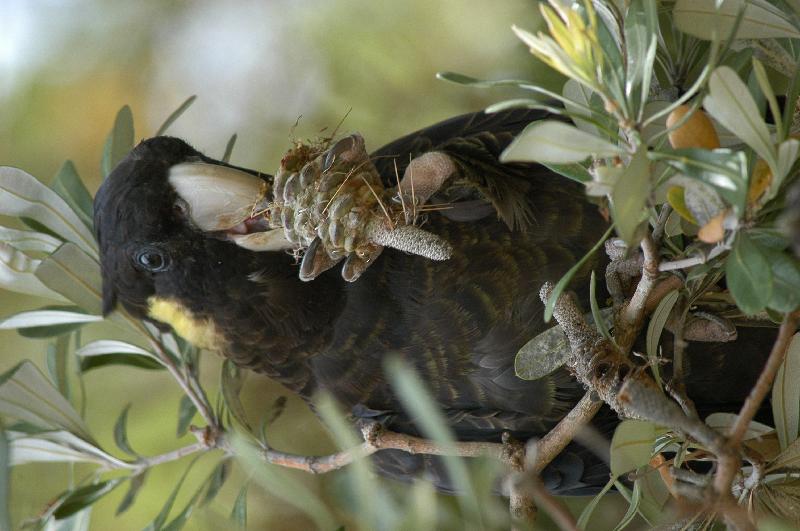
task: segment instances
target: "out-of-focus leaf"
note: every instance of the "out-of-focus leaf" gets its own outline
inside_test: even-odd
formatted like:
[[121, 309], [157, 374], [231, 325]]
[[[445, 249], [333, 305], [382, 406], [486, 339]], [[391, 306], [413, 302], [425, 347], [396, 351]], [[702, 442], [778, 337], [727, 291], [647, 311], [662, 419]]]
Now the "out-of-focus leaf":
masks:
[[135, 345], [121, 341], [115, 340], [98, 340], [87, 344], [76, 351], [76, 356], [83, 357], [88, 357], [109, 354], [134, 354], [152, 358], [156, 358], [151, 352]]
[[778, 155], [776, 172], [765, 195], [764, 202], [768, 201], [776, 196], [782, 185], [796, 161], [800, 152], [800, 141], [794, 138], [789, 138], [778, 145]]
[[147, 477], [147, 469], [144, 469], [143, 471], [131, 477], [129, 481], [129, 488], [116, 510], [115, 515], [118, 516], [128, 510], [133, 504]]
[[119, 448], [128, 454], [134, 456], [139, 455], [131, 447], [128, 439], [127, 430], [127, 421], [128, 415], [131, 405], [129, 402], [122, 411], [115, 423], [114, 430], [114, 438], [116, 443]]
[[770, 264], [773, 276], [773, 290], [771, 299], [767, 302], [768, 307], [779, 312], [792, 312], [800, 305], [800, 268], [796, 260], [783, 252], [761, 247], [763, 253]]
[[221, 159], [224, 162], [229, 162], [233, 152], [238, 136], [235, 132], [230, 138], [226, 144], [225, 150], [223, 155]]
[[97, 247], [91, 232], [81, 219], [58, 194], [24, 171], [10, 167], [0, 167], [0, 215], [31, 218], [67, 241], [73, 242], [91, 256], [97, 258]]
[[63, 500], [54, 513], [55, 519], [63, 519], [76, 513], [86, 507], [91, 505], [110, 492], [126, 478], [116, 478], [110, 480], [104, 481], [78, 488], [70, 492], [68, 496]]
[[37, 310], [21, 312], [6, 318], [0, 322], [0, 329], [33, 328], [39, 328], [49, 326], [71, 324], [80, 324], [101, 321], [103, 316], [89, 315], [83, 312], [78, 307], [64, 306]]
[[618, 425], [613, 435], [611, 446], [610, 468], [613, 476], [618, 477], [627, 472], [649, 463], [651, 457], [653, 445], [656, 439], [656, 427], [652, 422], [633, 420], [625, 420]]
[[40, 260], [31, 258], [21, 251], [3, 241], [0, 241], [0, 288], [19, 293], [27, 294], [51, 299], [63, 302], [69, 302], [66, 298], [49, 288], [37, 278], [35, 273], [41, 262]]
[[[75, 245], [70, 243], [65, 243], [54, 253], [41, 262], [35, 273], [38, 279], [49, 288], [61, 294], [88, 313], [95, 315], [102, 315], [102, 288], [99, 264]], [[125, 327], [131, 327], [130, 323], [121, 312], [115, 312], [108, 318], [112, 321]]]
[[591, 529], [588, 524], [593, 513], [597, 506], [614, 484], [616, 478], [612, 477], [599, 493], [585, 506], [578, 520], [577, 525], [578, 529], [586, 530]]
[[771, 140], [768, 128], [754, 100], [747, 87], [734, 70], [726, 66], [717, 68], [711, 75], [709, 81], [709, 94], [703, 99], [703, 104], [707, 111], [726, 128], [734, 132], [746, 143], [755, 150], [758, 155], [769, 163], [771, 168], [776, 168], [776, 152]]
[[655, 55], [655, 51], [658, 27], [657, 8], [655, 3], [643, 0], [633, 0], [629, 4], [624, 23], [624, 28], [627, 57], [625, 88], [626, 95], [631, 101], [634, 90], [638, 89], [646, 93], [650, 90], [649, 83], [641, 83], [646, 77], [648, 81]]
[[637, 236], [639, 228], [642, 224], [645, 208], [649, 194], [651, 184], [650, 165], [647, 155], [647, 148], [642, 148], [634, 156], [615, 184], [611, 196], [611, 203], [614, 222], [618, 235], [623, 239], [630, 248], [634, 247], [638, 242]]
[[54, 344], [48, 345], [46, 360], [48, 371], [60, 394], [68, 400], [71, 399], [68, 369], [69, 353], [69, 344], [71, 339], [71, 335], [62, 335], [55, 340]]
[[230, 473], [231, 467], [231, 460], [225, 459], [216, 466], [210, 475], [206, 482], [208, 486], [200, 504], [201, 505], [205, 505], [211, 502], [217, 495], [227, 479]]
[[179, 403], [178, 422], [176, 432], [176, 437], [181, 437], [187, 433], [189, 426], [197, 411], [195, 404], [189, 397], [188, 395], [183, 395]]
[[736, 35], [736, 39], [800, 38], [800, 33], [787, 16], [767, 2], [758, 0], [726, 0], [722, 2], [715, 0], [677, 0], [673, 12], [674, 22], [681, 31], [702, 39], [710, 40], [715, 36], [720, 39], [727, 37], [733, 29], [738, 14], [741, 9], [745, 10]]
[[781, 449], [786, 449], [798, 436], [800, 425], [800, 334], [795, 334], [790, 343], [784, 360], [776, 376], [772, 390], [772, 406], [775, 425]]
[[[736, 421], [738, 415], [730, 413], [714, 413], [705, 418], [705, 423], [713, 429], [721, 433], [727, 434]], [[742, 440], [748, 440], [768, 435], [770, 433], [775, 431], [775, 429], [766, 425], [755, 421], [751, 421]]]
[[92, 220], [93, 210], [93, 200], [80, 177], [72, 161], [69, 160], [64, 163], [52, 182], [51, 187], [72, 209], [91, 231], [93, 224]]
[[249, 482], [246, 482], [241, 488], [238, 494], [231, 512], [230, 518], [239, 530], [244, 531], [247, 527], [247, 494]]
[[639, 482], [634, 482], [633, 492], [629, 493], [627, 488], [620, 482], [616, 480], [615, 485], [618, 491], [622, 493], [629, 505], [625, 514], [614, 529], [614, 531], [620, 531], [628, 526], [632, 522], [636, 515], [641, 501], [641, 486]]
[[[385, 371], [403, 407], [415, 420], [416, 424], [425, 436], [435, 441], [445, 449], [453, 447], [454, 439], [448, 427], [448, 423], [419, 378], [400, 358], [388, 358], [385, 364]], [[481, 528], [482, 517], [476, 502], [476, 493], [464, 461], [452, 452], [446, 452], [443, 458], [448, 473], [453, 484], [459, 485], [464, 495], [457, 498], [464, 516]]]
[[766, 472], [770, 472], [778, 470], [791, 468], [800, 470], [800, 438], [799, 438], [789, 444], [772, 462], [767, 465]]
[[53, 386], [31, 361], [24, 361], [0, 376], [0, 413], [45, 428], [66, 430], [87, 441], [93, 442], [88, 427], [72, 406]]
[[247, 418], [247, 416], [239, 396], [244, 383], [245, 373], [233, 364], [230, 360], [226, 360], [223, 365], [221, 373], [221, 388], [224, 400], [227, 407], [231, 412], [233, 416], [250, 434], [254, 432]]
[[765, 69], [763, 65], [757, 58], [753, 57], [752, 60], [753, 74], [758, 82], [759, 88], [769, 105], [770, 111], [774, 119], [777, 132], [777, 139], [783, 138], [783, 127], [781, 110]]
[[80, 363], [80, 369], [82, 373], [88, 372], [95, 369], [110, 366], [121, 365], [148, 370], [161, 370], [165, 367], [153, 358], [148, 356], [143, 356], [132, 354], [102, 354], [82, 357]]
[[575, 181], [582, 183], [584, 183], [592, 181], [592, 176], [585, 167], [577, 163], [560, 165], [561, 164], [544, 163], [543, 165], [547, 167], [556, 173]]
[[0, 423], [0, 529], [4, 529], [11, 530], [10, 504], [9, 506], [10, 494], [10, 445], [4, 427]]
[[652, 315], [649, 322], [646, 337], [646, 349], [649, 362], [659, 387], [663, 387], [663, 383], [660, 375], [658, 355], [659, 353], [659, 342], [665, 325], [673, 308], [679, 297], [679, 291], [676, 289], [667, 293], [657, 306]]
[[593, 270], [590, 277], [590, 304], [592, 319], [598, 332], [605, 338], [610, 341], [614, 341], [607, 326], [605, 317], [603, 316], [596, 297], [596, 276]]
[[502, 86], [525, 86], [530, 84], [530, 82], [525, 80], [503, 79], [505, 80], [482, 80], [469, 76], [453, 72], [438, 72], [435, 76], [439, 79], [462, 85], [472, 86], [478, 88], [488, 88]]
[[159, 127], [154, 136], [162, 136], [171, 125], [193, 104], [197, 97], [196, 95], [192, 95], [185, 100], [176, 110], [172, 112], [160, 127]]
[[751, 241], [747, 234], [740, 232], [737, 236], [734, 246], [726, 262], [726, 281], [729, 289], [738, 307], [747, 314], [754, 314], [762, 310], [772, 297], [773, 283], [771, 268], [769, 263], [759, 247]]
[[683, 185], [683, 191], [684, 205], [691, 215], [691, 219], [687, 219], [701, 227], [705, 226], [712, 220], [724, 212], [727, 207], [714, 188], [702, 182], [687, 178], [680, 181]]
[[50, 517], [47, 521], [43, 531], [88, 531], [90, 525], [92, 507], [86, 507], [86, 508], [64, 519], [58, 520], [54, 518]]
[[624, 153], [620, 147], [608, 141], [579, 129], [563, 122], [551, 120], [543, 120], [528, 125], [512, 142], [501, 155], [500, 159], [504, 162], [537, 162], [557, 164], [567, 164], [580, 162], [592, 156], [596, 157], [615, 156]]
[[524, 380], [536, 380], [552, 373], [564, 364], [570, 355], [570, 346], [567, 338], [560, 326], [555, 326], [539, 334], [529, 341], [520, 349], [515, 358], [515, 372], [518, 377]]
[[101, 163], [101, 169], [103, 177], [107, 177], [113, 169], [128, 153], [133, 147], [135, 135], [132, 112], [129, 106], [125, 105], [118, 112], [115, 119], [114, 125], [106, 140]]
[[168, 524], [160, 529], [163, 531], [179, 531], [185, 526], [194, 510], [198, 505], [203, 488], [201, 486], [195, 493], [178, 515], [173, 518]]
[[545, 322], [549, 322], [552, 316], [556, 301], [575, 275], [603, 244], [613, 229], [612, 225], [604, 234], [579, 262], [574, 265], [558, 282], [555, 286], [552, 293], [545, 306], [544, 318]]
[[35, 231], [14, 229], [6, 227], [0, 226], [0, 241], [1, 241], [21, 251], [38, 251], [46, 253], [51, 253], [57, 249], [62, 243], [59, 239], [47, 234]]
[[161, 531], [174, 504], [176, 498], [186, 478], [191, 470], [202, 454], [200, 454], [191, 461], [184, 471], [176, 485], [164, 504], [161, 510], [154, 520], [145, 528], [145, 531]]
[[12, 466], [33, 462], [82, 462], [93, 463], [107, 466], [111, 465], [125, 468], [126, 463], [109, 454], [92, 443], [86, 441], [66, 431], [49, 431], [30, 434], [26, 433], [7, 431], [11, 444], [11, 458]]

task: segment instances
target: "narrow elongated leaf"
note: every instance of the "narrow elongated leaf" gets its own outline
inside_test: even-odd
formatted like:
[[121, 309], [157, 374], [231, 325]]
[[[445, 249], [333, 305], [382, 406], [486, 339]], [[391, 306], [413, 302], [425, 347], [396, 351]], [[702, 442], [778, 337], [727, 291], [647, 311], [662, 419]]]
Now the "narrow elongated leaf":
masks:
[[10, 432], [12, 464], [16, 465], [31, 462], [86, 462], [109, 466], [125, 467], [126, 463], [109, 454], [94, 444], [86, 441], [67, 431], [49, 431], [32, 434]]
[[99, 264], [77, 246], [71, 243], [65, 243], [54, 253], [41, 262], [36, 271], [36, 277], [49, 288], [59, 293], [79, 306], [89, 314], [102, 315], [102, 291]]
[[197, 97], [196, 95], [192, 95], [185, 100], [176, 110], [172, 112], [160, 127], [159, 127], [154, 136], [159, 136], [163, 135], [172, 124], [193, 104]]
[[206, 481], [207, 489], [205, 494], [200, 502], [200, 505], [205, 505], [211, 502], [217, 495], [230, 474], [231, 466], [231, 460], [225, 459], [216, 466]]
[[586, 530], [591, 529], [588, 524], [593, 513], [597, 506], [614, 484], [617, 478], [611, 477], [608, 482], [603, 488], [584, 508], [578, 520], [577, 525], [578, 529]]
[[101, 166], [102, 176], [107, 177], [115, 166], [124, 158], [133, 147], [135, 137], [132, 112], [129, 106], [125, 105], [117, 113], [113, 127], [105, 143]]
[[625, 514], [614, 529], [614, 531], [621, 531], [625, 528], [632, 522], [636, 515], [642, 498], [641, 493], [641, 484], [638, 482], [634, 482], [633, 492], [631, 494], [628, 490], [621, 482], [617, 481], [616, 480], [615, 485], [618, 491], [622, 493], [629, 505]]
[[772, 390], [772, 406], [775, 425], [781, 449], [786, 449], [798, 436], [798, 430], [800, 426], [800, 378], [800, 334], [795, 334], [792, 338], [784, 360], [776, 376]]
[[0, 226], [0, 241], [1, 241], [21, 251], [38, 251], [46, 253], [51, 253], [57, 249], [62, 243], [59, 239], [41, 232], [26, 230], [21, 230]]
[[47, 368], [52, 380], [56, 385], [59, 393], [69, 401], [71, 397], [68, 368], [69, 362], [69, 344], [71, 339], [71, 335], [62, 335], [57, 338], [54, 344], [48, 345], [47, 356], [46, 358]]
[[611, 448], [610, 467], [612, 475], [616, 477], [649, 463], [652, 453], [652, 448], [656, 438], [656, 427], [652, 422], [633, 420], [625, 420], [617, 426], [612, 439]]
[[797, 160], [800, 153], [800, 141], [794, 138], [789, 138], [782, 142], [778, 147], [778, 159], [776, 171], [763, 200], [765, 202], [776, 196], [786, 178], [789, 174], [791, 169]]
[[545, 120], [532, 123], [523, 130], [505, 150], [500, 157], [502, 162], [538, 162], [556, 164], [567, 164], [580, 162], [590, 157], [599, 157], [620, 155], [624, 152], [615, 144], [560, 121]]
[[53, 386], [35, 365], [29, 361], [24, 361], [0, 376], [0, 414], [4, 414], [46, 429], [61, 429], [72, 433], [86, 441], [93, 442], [88, 427], [72, 406]]
[[126, 478], [117, 478], [81, 487], [73, 491], [63, 500], [54, 513], [55, 519], [62, 519], [72, 515], [85, 508], [91, 505], [110, 492]]
[[114, 438], [116, 443], [119, 448], [128, 454], [136, 457], [139, 454], [133, 450], [129, 442], [127, 432], [127, 418], [131, 405], [130, 403], [125, 406], [115, 423], [114, 430]]
[[543, 165], [547, 167], [556, 173], [575, 181], [582, 183], [586, 183], [592, 181], [592, 177], [588, 170], [578, 163], [562, 165], [558, 164], [544, 163]]
[[727, 37], [733, 29], [738, 14], [741, 9], [746, 10], [735, 37], [739, 39], [800, 38], [800, 33], [787, 16], [766, 2], [747, 0], [726, 0], [722, 2], [715, 0], [677, 0], [673, 12], [674, 22], [681, 31], [703, 39], [710, 40], [715, 36], [721, 39]]
[[762, 310], [772, 297], [773, 283], [770, 265], [760, 248], [751, 240], [747, 234], [740, 232], [726, 263], [726, 281], [729, 289], [738, 307], [747, 314], [754, 314]]
[[98, 340], [87, 344], [82, 347], [75, 352], [76, 356], [82, 357], [86, 357], [110, 354], [132, 354], [155, 358], [155, 357], [150, 351], [126, 342], [115, 340]]
[[717, 68], [711, 75], [709, 81], [709, 94], [703, 99], [703, 104], [707, 111], [726, 128], [734, 132], [746, 143], [755, 150], [758, 155], [770, 164], [770, 168], [776, 168], [776, 150], [772, 144], [767, 126], [754, 100], [747, 87], [734, 70], [726, 66]]
[[221, 388], [226, 407], [232, 412], [233, 416], [249, 433], [254, 433], [250, 424], [239, 396], [244, 382], [245, 374], [229, 360], [226, 360], [221, 371]]
[[128, 490], [116, 510], [115, 515], [118, 516], [128, 510], [133, 504], [147, 477], [147, 468], [140, 473], [130, 478], [130, 482]]
[[247, 493], [250, 482], [246, 482], [240, 490], [238, 494], [231, 512], [230, 519], [234, 522], [238, 529], [244, 531], [247, 527]]
[[10, 455], [10, 444], [4, 428], [0, 423], [0, 529], [12, 529], [11, 524], [10, 507], [9, 503], [10, 497], [10, 473], [11, 468]]
[[[42, 309], [17, 313], [0, 321], [0, 329], [9, 329], [39, 327], [46, 326], [70, 324], [96, 322], [102, 320], [102, 316], [92, 315], [84, 313], [79, 310]], [[61, 307], [64, 308], [76, 308], [74, 307]]]
[[189, 397], [188, 395], [183, 395], [179, 403], [178, 421], [177, 425], [176, 436], [181, 437], [187, 433], [189, 426], [197, 411], [195, 404]]
[[0, 215], [29, 218], [42, 225], [65, 240], [73, 242], [93, 257], [97, 257], [97, 247], [92, 233], [80, 218], [60, 196], [32, 176], [21, 170], [10, 167], [0, 167]]
[[55, 177], [51, 187], [70, 207], [82, 220], [87, 227], [91, 230], [92, 226], [93, 204], [92, 198], [78, 174], [73, 162], [68, 160], [63, 165]]
[[89, 531], [91, 520], [92, 507], [90, 506], [64, 519], [58, 520], [52, 517], [48, 519], [43, 531]]
[[170, 495], [165, 502], [161, 510], [154, 520], [144, 529], [147, 531], [161, 531], [174, 504], [176, 498], [187, 476], [195, 464], [202, 455], [202, 454], [194, 458], [186, 468], [174, 488]]
[[42, 261], [31, 258], [21, 251], [0, 240], [0, 287], [7, 290], [51, 299], [63, 302], [69, 302], [65, 297], [49, 288], [36, 277], [35, 272]]
[[233, 152], [237, 139], [237, 134], [234, 133], [229, 139], [226, 145], [224, 153], [221, 159], [224, 162], [229, 162]]
[[658, 353], [659, 355], [659, 344], [662, 332], [672, 310], [679, 297], [679, 290], [673, 290], [666, 294], [654, 311], [649, 321], [646, 337], [646, 346], [648, 359], [659, 387], [664, 386], [660, 375]]
[[80, 369], [83, 374], [95, 369], [111, 366], [115, 366], [119, 365], [148, 370], [161, 370], [165, 368], [161, 363], [150, 356], [143, 356], [135, 354], [100, 354], [81, 358], [80, 363]]
[[645, 207], [647, 203], [651, 183], [650, 166], [645, 147], [636, 153], [615, 184], [611, 196], [613, 219], [618, 234], [626, 243], [631, 248], [638, 244], [638, 229], [642, 224]]

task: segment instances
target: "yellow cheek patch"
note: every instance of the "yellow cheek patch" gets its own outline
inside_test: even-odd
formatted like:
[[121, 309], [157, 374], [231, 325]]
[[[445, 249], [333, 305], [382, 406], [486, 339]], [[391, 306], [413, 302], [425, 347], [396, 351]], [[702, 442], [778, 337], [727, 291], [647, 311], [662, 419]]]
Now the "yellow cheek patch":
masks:
[[211, 320], [197, 318], [186, 308], [176, 301], [153, 296], [148, 299], [149, 310], [148, 314], [151, 318], [170, 325], [177, 334], [197, 347], [212, 350], [218, 350], [219, 340], [215, 325]]

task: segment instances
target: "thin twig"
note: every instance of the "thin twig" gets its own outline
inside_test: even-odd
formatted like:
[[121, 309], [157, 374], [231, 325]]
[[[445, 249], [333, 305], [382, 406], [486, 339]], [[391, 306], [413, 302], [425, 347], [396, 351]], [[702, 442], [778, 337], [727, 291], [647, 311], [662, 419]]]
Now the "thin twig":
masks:
[[729, 246], [721, 244], [711, 249], [711, 250], [707, 256], [699, 256], [668, 262], [664, 262], [659, 265], [659, 271], [662, 272], [688, 268], [706, 263], [712, 259], [729, 250]]

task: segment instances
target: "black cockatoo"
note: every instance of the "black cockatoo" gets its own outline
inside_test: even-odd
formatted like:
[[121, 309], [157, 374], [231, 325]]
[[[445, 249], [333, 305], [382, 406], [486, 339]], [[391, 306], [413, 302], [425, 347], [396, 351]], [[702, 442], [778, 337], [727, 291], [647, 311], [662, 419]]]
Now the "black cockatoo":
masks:
[[[514, 374], [514, 358], [521, 346], [547, 328], [538, 294], [543, 281], [557, 281], [604, 233], [608, 225], [595, 206], [586, 201], [582, 187], [536, 164], [501, 164], [499, 154], [527, 124], [545, 117], [540, 111], [516, 110], [492, 114], [477, 113], [456, 117], [399, 139], [375, 151], [371, 157], [387, 189], [395, 185], [412, 160], [431, 152], [444, 155], [450, 172], [428, 201], [451, 204], [452, 209], [429, 212], [423, 229], [444, 239], [453, 247], [449, 260], [435, 261], [387, 248], [355, 282], [346, 282], [336, 267], [320, 273], [310, 283], [299, 280], [297, 257], [283, 251], [251, 251], [233, 243], [223, 234], [198, 226], [197, 201], [171, 185], [172, 175], [197, 173], [219, 182], [220, 190], [236, 179], [272, 181], [271, 175], [239, 168], [205, 157], [179, 138], [157, 137], [141, 142], [111, 173], [94, 198], [94, 223], [101, 254], [104, 312], [110, 312], [119, 304], [136, 317], [165, 324], [199, 346], [217, 350], [239, 365], [269, 375], [309, 401], [317, 391], [327, 391], [356, 416], [373, 416], [395, 431], [417, 433], [384, 376], [384, 358], [395, 354], [414, 367], [432, 392], [459, 440], [499, 440], [504, 430], [523, 440], [546, 433], [585, 393], [564, 368], [536, 381], [523, 381]], [[703, 410], [742, 400], [760, 367], [764, 349], [751, 353], [746, 365], [704, 348], [689, 354], [689, 393]], [[609, 479], [603, 461], [572, 444], [542, 475], [554, 493], [575, 494], [595, 491]], [[404, 480], [426, 471], [442, 490], [453, 490], [434, 458], [384, 450], [374, 457], [381, 472]], [[604, 258], [598, 254], [576, 276], [572, 286], [585, 301], [590, 270], [601, 272]], [[595, 423], [608, 434], [615, 421], [610, 412], [601, 412]]]

